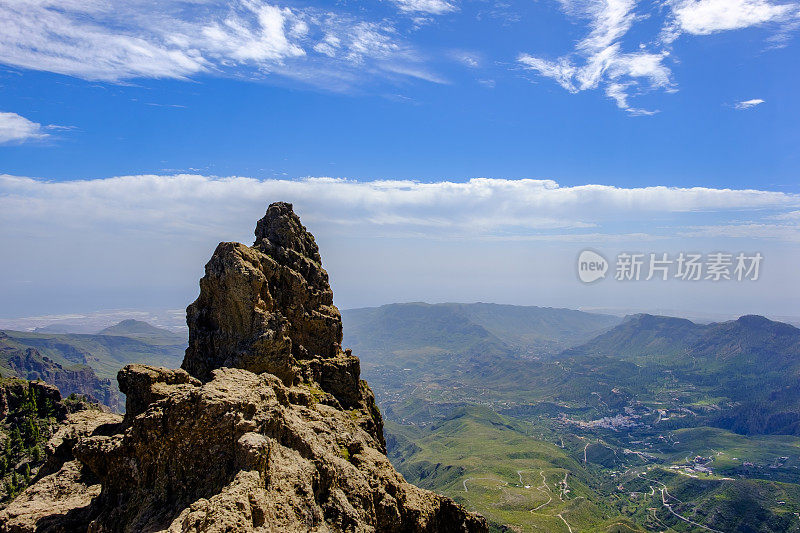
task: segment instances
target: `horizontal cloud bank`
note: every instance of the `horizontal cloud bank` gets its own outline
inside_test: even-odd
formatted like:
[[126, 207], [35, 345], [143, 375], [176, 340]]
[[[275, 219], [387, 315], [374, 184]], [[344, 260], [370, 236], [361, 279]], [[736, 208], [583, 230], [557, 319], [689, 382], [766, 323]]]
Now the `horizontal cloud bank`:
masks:
[[[59, 228], [91, 228], [96, 231], [123, 229], [157, 235], [224, 233], [238, 226], [247, 228], [272, 200], [293, 201], [306, 222], [323, 226], [326, 232], [346, 232], [350, 235], [418, 236], [423, 238], [480, 237], [522, 238], [560, 233], [595, 235], [615, 229], [615, 224], [626, 224], [625, 234], [653, 230], [653, 220], [658, 220], [662, 229], [706, 225], [709, 217], [723, 217], [726, 228], [732, 221], [750, 225], [753, 219], [781, 220], [782, 213], [795, 212], [800, 205], [800, 195], [771, 191], [664, 187], [624, 188], [593, 184], [564, 187], [551, 180], [477, 178], [462, 182], [364, 181], [330, 178], [307, 178], [295, 180], [257, 179], [245, 177], [213, 177], [183, 174], [170, 176], [144, 175], [61, 182], [5, 175], [0, 176], [0, 220], [4, 227], [22, 232], [51, 231], [56, 224]], [[796, 236], [797, 227], [789, 226]]]
[[[561, 186], [553, 180], [473, 179], [461, 182], [365, 181], [325, 178], [287, 180], [189, 175], [149, 175], [60, 182], [0, 174], [0, 249], [9, 252], [0, 254], [0, 318], [111, 309], [178, 309], [195, 299], [202, 267], [219, 241], [252, 242], [254, 224], [271, 201], [290, 201], [318, 241], [340, 305], [347, 308], [401, 301], [483, 301], [575, 307], [582, 306], [639, 309], [644, 305], [698, 311], [794, 313], [798, 296], [793, 280], [800, 255], [800, 195], [772, 191], [658, 187], [626, 188], [599, 185]], [[578, 282], [574, 272], [576, 254], [587, 246], [613, 257], [618, 251], [762, 251], [766, 259], [763, 279], [752, 285], [626, 284], [610, 281], [589, 288]]]

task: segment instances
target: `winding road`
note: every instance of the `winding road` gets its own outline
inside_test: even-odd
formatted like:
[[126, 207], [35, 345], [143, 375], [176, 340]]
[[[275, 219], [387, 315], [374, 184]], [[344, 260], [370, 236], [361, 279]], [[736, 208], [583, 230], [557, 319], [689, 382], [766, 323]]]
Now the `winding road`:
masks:
[[[660, 490], [662, 501], [662, 505], [667, 508], [669, 512], [679, 519], [685, 522], [703, 529], [717, 533], [724, 533], [722, 532], [691, 520], [681, 515], [674, 510], [671, 504], [667, 503], [667, 497], [681, 503], [681, 501], [668, 493], [667, 486], [662, 482], [648, 478], [639, 472], [638, 477], [659, 485], [660, 485]], [[654, 488], [651, 484], [651, 495], [654, 494]]]

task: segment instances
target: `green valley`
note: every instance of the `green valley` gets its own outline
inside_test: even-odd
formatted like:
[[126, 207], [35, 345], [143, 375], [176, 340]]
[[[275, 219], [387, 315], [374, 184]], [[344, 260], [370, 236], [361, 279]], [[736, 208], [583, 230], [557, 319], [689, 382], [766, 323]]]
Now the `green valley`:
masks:
[[[476, 322], [477, 312], [464, 312], [470, 305], [405, 305], [344, 312], [346, 345], [353, 346], [362, 358], [365, 377], [373, 386], [385, 418], [391, 460], [410, 482], [444, 493], [487, 517], [498, 531], [799, 531], [800, 523], [800, 440], [797, 436], [800, 363], [800, 329], [753, 315], [717, 324], [697, 324], [678, 318], [637, 315], [618, 320], [582, 340], [579, 321], [569, 337], [549, 330], [549, 343], [562, 349], [547, 351], [520, 343], [521, 337], [533, 338], [542, 328], [534, 321], [507, 338], [501, 329]], [[447, 328], [457, 325], [454, 336], [446, 336]]]

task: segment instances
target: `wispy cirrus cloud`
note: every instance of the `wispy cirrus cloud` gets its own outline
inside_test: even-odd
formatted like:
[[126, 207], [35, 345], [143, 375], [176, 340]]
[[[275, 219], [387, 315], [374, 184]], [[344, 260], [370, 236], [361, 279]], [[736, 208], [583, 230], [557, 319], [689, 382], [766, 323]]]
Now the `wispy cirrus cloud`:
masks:
[[[278, 76], [335, 91], [346, 91], [367, 81], [417, 79], [437, 83], [447, 82], [445, 60], [472, 69], [506, 68], [508, 61], [550, 79], [571, 93], [598, 90], [631, 115], [652, 115], [658, 110], [636, 104], [636, 97], [649, 92], [673, 92], [678, 88], [672, 72], [672, 45], [681, 35], [699, 36], [757, 26], [773, 28], [774, 46], [800, 26], [800, 0], [658, 0], [651, 4], [636, 0], [556, 0], [567, 19], [585, 26], [585, 33], [570, 51], [555, 54], [513, 49], [499, 53], [491, 47], [459, 53], [455, 42], [449, 52], [431, 45], [429, 39], [418, 39], [420, 27], [440, 16], [491, 27], [492, 13], [499, 8], [514, 25], [525, 20], [515, 2], [495, 4], [488, 15], [457, 0], [385, 0], [370, 7], [341, 2], [332, 7], [282, 0], [0, 0], [0, 64], [58, 73], [90, 80], [117, 82], [146, 78], [189, 79], [204, 75], [259, 79]], [[382, 4], [392, 9], [375, 9]], [[481, 79], [498, 79], [494, 74]]]
[[746, 100], [735, 103], [735, 108], [739, 110], [743, 110], [750, 109], [766, 102], [762, 99], [749, 99], [751, 100]]
[[411, 13], [420, 13], [432, 15], [439, 15], [458, 10], [454, 3], [444, 0], [391, 0], [402, 12]]
[[[774, 39], [796, 29], [800, 23], [800, 2], [773, 3], [768, 0], [668, 0], [658, 3], [655, 9], [636, 0], [558, 0], [568, 18], [586, 22], [588, 34], [576, 43], [574, 50], [556, 59], [549, 59], [537, 54], [521, 53], [517, 58], [518, 64], [556, 82], [567, 91], [574, 93], [589, 90], [600, 89], [622, 109], [634, 115], [652, 115], [655, 111], [632, 106], [631, 98], [644, 92], [655, 90], [673, 92], [676, 88], [668, 61], [672, 54], [672, 44], [682, 35], [700, 36], [758, 26], [771, 25], [775, 30]], [[635, 24], [642, 20], [658, 20], [663, 17], [659, 33], [652, 35], [649, 41], [631, 43], [630, 33]], [[659, 16], [666, 9], [666, 17]]]
[[9, 65], [70, 75], [90, 80], [118, 81], [139, 78], [187, 78], [200, 73], [255, 77], [276, 74], [330, 86], [333, 79], [344, 85], [362, 77], [374, 75], [396, 76], [398, 64], [408, 66], [405, 76], [424, 70], [412, 48], [403, 42], [390, 22], [363, 18], [329, 10], [283, 6], [262, 0], [206, 1], [178, 0], [125, 2], [121, 0], [91, 1], [63, 0], [3, 0], [0, 4], [0, 62]]
[[602, 87], [607, 96], [615, 101], [619, 107], [633, 114], [651, 114], [654, 112], [630, 106], [629, 95], [645, 83], [649, 88], [671, 89], [670, 71], [664, 64], [664, 59], [670, 54], [663, 50], [655, 52], [640, 49], [632, 51], [624, 51], [622, 39], [630, 30], [636, 20], [636, 0], [606, 0], [593, 2], [582, 0], [560, 0], [562, 7], [568, 16], [588, 20], [589, 34], [578, 42], [573, 52], [554, 61], [524, 53], [519, 55], [517, 59], [522, 66], [554, 80], [565, 89], [573, 93]]

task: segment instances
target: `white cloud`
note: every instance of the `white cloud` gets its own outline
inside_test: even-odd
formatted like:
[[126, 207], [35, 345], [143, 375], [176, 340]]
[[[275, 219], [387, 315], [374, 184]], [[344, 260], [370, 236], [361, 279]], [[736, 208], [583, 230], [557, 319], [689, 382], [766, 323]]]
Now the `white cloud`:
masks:
[[567, 58], [561, 58], [557, 61], [549, 61], [526, 54], [522, 54], [518, 57], [518, 61], [532, 70], [537, 71], [540, 75], [550, 78], [554, 80], [565, 89], [574, 93], [579, 91], [573, 82], [578, 69], [570, 63]]
[[313, 47], [316, 52], [332, 57], [335, 57], [341, 48], [342, 44], [341, 39], [334, 34], [329, 33], [318, 43]]
[[434, 15], [439, 15], [457, 10], [455, 5], [445, 0], [392, 0], [401, 11], [409, 13], [424, 13]]
[[[304, 49], [287, 34], [291, 34], [295, 37], [302, 36], [304, 32], [297, 30], [298, 26], [306, 28], [305, 24], [291, 9], [253, 2], [247, 2], [243, 4], [249, 11], [246, 15], [230, 14], [219, 20], [210, 21], [201, 28], [202, 37], [195, 42], [211, 57], [220, 60], [232, 60], [238, 63], [246, 63], [267, 64], [305, 55]], [[287, 32], [287, 25], [292, 29]]]
[[[606, 305], [611, 300], [625, 306], [644, 301], [729, 306], [731, 299], [745, 298], [744, 289], [709, 286], [706, 295], [695, 285], [608, 284], [598, 292], [588, 292], [575, 280], [574, 261], [582, 246], [598, 247], [611, 258], [619, 250], [662, 251], [762, 250], [771, 269], [752, 294], [753, 302], [777, 301], [770, 309], [795, 308], [799, 289], [787, 284], [800, 256], [795, 228], [773, 221], [760, 221], [775, 215], [800, 210], [800, 195], [772, 191], [657, 187], [623, 188], [599, 185], [561, 186], [551, 180], [472, 179], [464, 182], [360, 181], [325, 178], [290, 180], [260, 180], [243, 177], [217, 178], [197, 175], [127, 176], [106, 179], [60, 182], [0, 175], [0, 248], [16, 252], [0, 255], [0, 312], [6, 316], [68, 312], [95, 309], [181, 307], [195, 298], [202, 267], [219, 241], [252, 242], [254, 224], [271, 201], [291, 201], [304, 223], [315, 235], [334, 286], [338, 306], [347, 307], [402, 301], [489, 301], [561, 306]], [[748, 300], [737, 304], [753, 312]]]
[[765, 0], [674, 0], [669, 3], [675, 18], [675, 22], [680, 31], [695, 35], [707, 35], [716, 32], [746, 28], [772, 22], [782, 22], [800, 15], [800, 10], [797, 3], [775, 4]]
[[211, 73], [260, 77], [272, 73], [326, 85], [335, 77], [343, 85], [365, 76], [395, 74], [386, 67], [419, 63], [412, 49], [400, 42], [396, 29], [384, 21], [372, 21], [345, 14], [308, 8], [283, 7], [265, 0], [140, 0], [133, 2], [121, 0], [1, 0], [0, 8], [0, 63], [26, 68], [54, 72], [92, 80], [116, 81], [137, 78], [186, 78], [199, 73]]
[[[89, 79], [114, 80], [141, 76], [152, 77], [182, 77], [210, 68], [210, 64], [192, 44], [197, 35], [202, 33], [202, 27], [195, 27], [193, 33], [181, 36], [181, 30], [187, 27], [176, 20], [161, 21], [159, 15], [147, 20], [145, 13], [133, 11], [121, 3], [114, 5], [98, 1], [82, 3], [75, 1], [60, 2], [43, 0], [6, 0], [0, 4], [0, 24], [4, 29], [0, 36], [0, 60], [5, 64], [78, 76]], [[124, 28], [115, 30], [109, 27], [116, 22]], [[173, 26], [164, 22], [174, 22]]]
[[655, 53], [642, 49], [624, 53], [621, 41], [631, 28], [636, 19], [634, 11], [636, 4], [635, 0], [606, 0], [595, 2], [575, 0], [560, 0], [567, 15], [588, 20], [589, 34], [577, 43], [575, 51], [554, 61], [544, 59], [527, 54], [520, 54], [518, 61], [523, 66], [555, 81], [572, 93], [604, 87], [605, 94], [614, 100], [619, 108], [638, 115], [654, 114], [652, 111], [632, 107], [628, 100], [631, 92], [639, 88], [642, 82], [646, 82], [647, 87], [667, 89], [671, 87], [670, 70], [662, 63], [669, 53], [662, 51]]
[[[661, 0], [654, 9], [636, 0], [559, 0], [562, 9], [570, 18], [586, 22], [588, 34], [577, 42], [573, 51], [554, 60], [528, 53], [519, 54], [517, 60], [520, 65], [544, 77], [553, 79], [562, 87], [572, 93], [599, 88], [621, 108], [635, 115], [652, 115], [653, 111], [635, 107], [630, 102], [632, 97], [654, 89], [672, 92], [676, 91], [671, 72], [665, 61], [670, 57], [672, 44], [683, 34], [702, 35], [768, 24], [778, 25], [778, 33], [770, 38], [778, 45], [783, 44], [790, 32], [800, 28], [800, 2], [795, 0], [778, 4], [765, 0]], [[655, 21], [659, 32], [644, 42], [639, 34], [636, 43], [631, 43], [631, 29], [640, 20]], [[667, 8], [667, 17], [659, 22], [663, 8]]]
[[603, 51], [624, 36], [632, 25], [635, 19], [633, 11], [637, 0], [602, 0], [598, 1], [566, 0], [560, 0], [567, 12], [580, 17], [587, 17], [591, 20], [589, 26], [591, 30], [590, 34], [578, 44], [578, 48], [587, 50], [592, 53]]
[[154, 175], [128, 176], [96, 180], [56, 182], [4, 175], [0, 177], [0, 220], [5, 228], [41, 225], [45, 229], [87, 227], [115, 230], [127, 225], [143, 232], [188, 234], [200, 228], [230, 227], [233, 221], [250, 219], [273, 200], [294, 201], [305, 215], [350, 233], [416, 232], [433, 237], [460, 235], [518, 236], [549, 232], [554, 229], [575, 230], [599, 226], [622, 217], [649, 221], [654, 213], [668, 214], [741, 210], [782, 210], [800, 207], [800, 195], [769, 191], [664, 187], [622, 188], [600, 185], [562, 187], [552, 180], [472, 179], [466, 182], [362, 181], [328, 178], [308, 178], [300, 180], [260, 180], [243, 177], [218, 178], [195, 175], [158, 176]]
[[749, 99], [751, 100], [741, 101], [735, 104], [735, 108], [741, 110], [749, 109], [757, 106], [766, 102], [762, 99]]
[[35, 140], [40, 140], [49, 137], [44, 128], [40, 123], [33, 122], [18, 114], [9, 112], [0, 112], [0, 144], [20, 143]]

